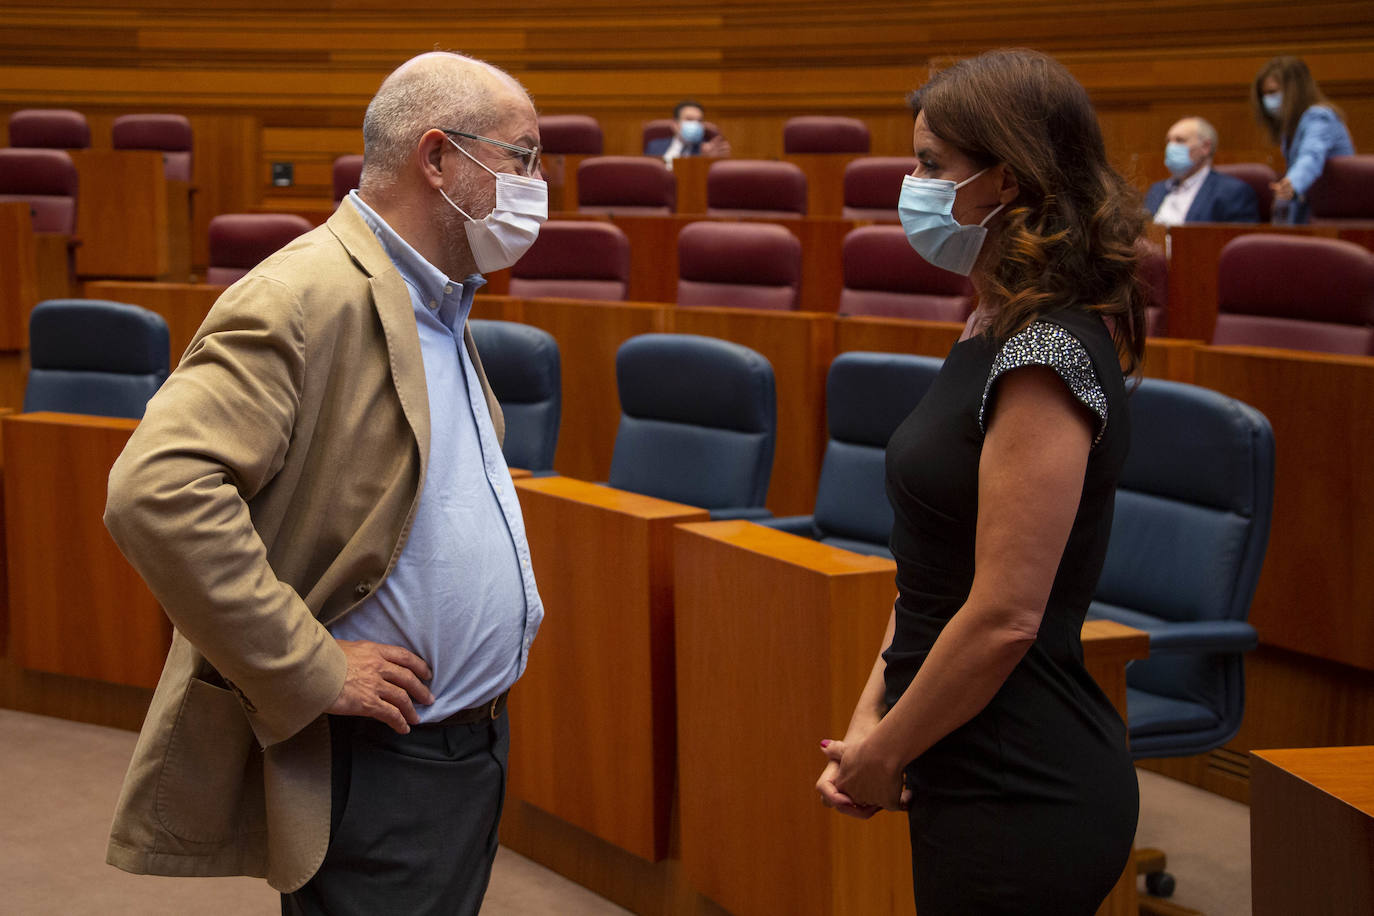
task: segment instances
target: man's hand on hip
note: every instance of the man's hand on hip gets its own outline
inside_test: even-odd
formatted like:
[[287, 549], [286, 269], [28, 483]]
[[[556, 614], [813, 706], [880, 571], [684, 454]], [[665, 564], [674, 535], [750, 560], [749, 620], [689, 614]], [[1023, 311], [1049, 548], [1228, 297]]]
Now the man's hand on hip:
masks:
[[346, 655], [347, 667], [344, 685], [339, 695], [326, 712], [330, 714], [373, 718], [385, 723], [398, 733], [406, 734], [419, 720], [413, 703], [432, 704], [435, 699], [424, 682], [433, 676], [424, 660], [408, 650], [398, 646], [365, 641], [335, 640]]

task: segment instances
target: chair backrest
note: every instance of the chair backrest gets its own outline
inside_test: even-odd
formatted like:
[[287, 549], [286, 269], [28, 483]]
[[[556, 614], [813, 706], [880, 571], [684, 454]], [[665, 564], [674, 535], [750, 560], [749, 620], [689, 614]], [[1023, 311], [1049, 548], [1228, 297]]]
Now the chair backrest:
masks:
[[1271, 185], [1279, 179], [1273, 169], [1266, 163], [1247, 162], [1243, 163], [1213, 164], [1213, 170], [1245, 181], [1254, 191], [1258, 201], [1260, 222], [1267, 223], [1271, 220], [1273, 197]]
[[165, 319], [153, 312], [136, 306], [103, 300], [61, 299], [41, 302], [33, 308], [29, 318], [30, 367], [23, 405], [24, 412], [53, 411], [119, 417], [142, 418], [148, 399], [156, 392], [169, 373], [169, 333]]
[[844, 189], [843, 217], [847, 219], [875, 220], [897, 222], [899, 218], [897, 207], [904, 178], [915, 170], [918, 161], [913, 157], [867, 157], [853, 160], [846, 166], [843, 179]]
[[501, 406], [505, 422], [504, 456], [509, 466], [534, 471], [547, 471], [553, 468], [561, 415], [561, 378], [559, 347], [551, 334], [533, 326], [511, 322], [473, 319], [468, 322], [486, 377]]
[[163, 152], [165, 178], [175, 181], [191, 181], [193, 135], [189, 120], [185, 116], [174, 114], [131, 114], [117, 117], [112, 126], [112, 145], [114, 149], [154, 150]]
[[1168, 279], [1168, 261], [1162, 249], [1151, 243], [1146, 243], [1143, 247], [1138, 265], [1138, 275], [1148, 294], [1148, 299], [1145, 311], [1147, 336], [1163, 336], [1167, 329]]
[[[676, 121], [668, 117], [668, 119], [657, 119], [646, 122], [643, 126], [641, 149], [646, 148], [652, 140], [672, 137], [676, 129]], [[710, 140], [719, 135], [719, 128], [715, 123], [708, 121], [703, 121], [703, 140]]]
[[763, 160], [732, 160], [713, 161], [707, 175], [707, 215], [742, 217], [799, 218], [805, 215], [807, 208], [807, 179], [801, 169], [795, 163]]
[[604, 156], [586, 159], [579, 163], [577, 174], [579, 210], [585, 212], [668, 215], [672, 213], [676, 205], [676, 177], [659, 159], [640, 157]]
[[72, 235], [75, 231], [78, 174], [72, 159], [65, 151], [48, 149], [0, 149], [0, 202], [29, 202], [33, 215], [33, 229], [37, 232]]
[[333, 199], [336, 204], [340, 202], [353, 190], [359, 188], [364, 158], [361, 154], [345, 154], [335, 158], [332, 168], [332, 185]]
[[1374, 355], [1374, 253], [1348, 241], [1273, 234], [1255, 234], [1236, 237], [1223, 248], [1218, 263], [1218, 317], [1211, 343], [1268, 346], [1348, 354]]
[[785, 154], [826, 153], [852, 153], [867, 154], [870, 150], [870, 135], [868, 127], [863, 121], [849, 117], [829, 116], [800, 116], [791, 118], [785, 123], [783, 134]]
[[209, 227], [209, 265], [205, 282], [215, 285], [229, 285], [241, 278], [259, 263], [297, 237], [311, 230], [312, 226], [302, 217], [292, 214], [224, 214], [212, 218]]
[[1318, 179], [1309, 190], [1308, 198], [1312, 222], [1323, 222], [1357, 220], [1374, 220], [1374, 155], [1333, 156], [1328, 158]]
[[90, 132], [86, 117], [78, 111], [62, 109], [20, 109], [11, 115], [9, 121], [9, 146], [16, 148], [76, 149], [84, 149], [90, 147]]
[[829, 436], [818, 485], [813, 523], [819, 540], [847, 550], [891, 557], [888, 545], [893, 518], [885, 487], [885, 450], [891, 435], [914, 409], [939, 373], [943, 360], [934, 357], [892, 353], [846, 352], [834, 358], [827, 377], [826, 400]]
[[772, 469], [776, 431], [776, 409], [773, 368], [765, 358], [748, 347], [715, 338], [676, 334], [650, 334], [633, 337], [621, 346], [616, 357], [617, 384], [622, 411], [608, 482], [611, 486], [711, 510], [714, 518], [762, 510]]
[[683, 226], [678, 239], [679, 279], [676, 302], [680, 306], [720, 306], [782, 310], [797, 309], [801, 269], [801, 245], [796, 236], [781, 226], [765, 223], [699, 221]]
[[586, 155], [601, 155], [603, 151], [603, 134], [599, 122], [593, 116], [577, 114], [539, 116], [538, 121], [541, 150], [547, 154]]
[[550, 220], [542, 225], [535, 243], [511, 270], [510, 295], [525, 297], [553, 297], [609, 301], [625, 300], [627, 293], [630, 268], [630, 246], [625, 234], [615, 223], [571, 220], [565, 221]]
[[[1207, 626], [1246, 621], [1267, 546], [1273, 500], [1274, 442], [1270, 424], [1260, 411], [1224, 395], [1197, 386], [1146, 378], [1128, 399], [1132, 444], [1119, 481], [1109, 545], [1091, 611], [1096, 616], [1108, 617], [1152, 632], [1152, 655], [1128, 667], [1131, 743], [1135, 756], [1168, 756], [1201, 753], [1221, 745], [1236, 733], [1243, 709], [1243, 672], [1240, 652], [1206, 648]], [[1170, 624], [1192, 625], [1194, 652], [1169, 651]]]
[[929, 265], [911, 246], [901, 226], [884, 225], [860, 227], [850, 231], [845, 238], [842, 248], [844, 280], [839, 306], [840, 313], [855, 315], [875, 315], [945, 321], [965, 321], [974, 307], [974, 290], [967, 277]]

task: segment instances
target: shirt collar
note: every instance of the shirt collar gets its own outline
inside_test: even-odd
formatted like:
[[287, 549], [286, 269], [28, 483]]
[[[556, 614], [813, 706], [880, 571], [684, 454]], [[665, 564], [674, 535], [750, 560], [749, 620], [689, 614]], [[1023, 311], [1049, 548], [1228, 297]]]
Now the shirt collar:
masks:
[[1192, 175], [1180, 181], [1176, 182], [1173, 186], [1172, 190], [1190, 190], [1200, 185], [1211, 172], [1210, 164], [1205, 165]]

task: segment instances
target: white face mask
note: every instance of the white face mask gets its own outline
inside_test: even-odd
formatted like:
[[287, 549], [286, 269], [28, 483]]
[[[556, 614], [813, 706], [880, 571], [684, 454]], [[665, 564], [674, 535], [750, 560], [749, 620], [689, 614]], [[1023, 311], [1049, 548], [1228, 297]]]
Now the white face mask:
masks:
[[504, 269], [516, 263], [536, 240], [540, 226], [548, 217], [548, 195], [546, 182], [540, 179], [496, 172], [478, 160], [450, 138], [445, 137], [458, 150], [496, 178], [496, 200], [494, 209], [481, 220], [474, 219], [451, 200], [441, 187], [439, 191], [446, 201], [469, 221], [465, 225], [466, 234], [478, 271], [487, 273]]
[[909, 175], [904, 178], [898, 206], [900, 219], [910, 244], [926, 261], [934, 266], [966, 276], [971, 272], [987, 232], [985, 224], [1006, 205], [1000, 204], [975, 226], [962, 226], [951, 216], [957, 190], [982, 175], [988, 169], [984, 169], [957, 184], [948, 180], [919, 178]]

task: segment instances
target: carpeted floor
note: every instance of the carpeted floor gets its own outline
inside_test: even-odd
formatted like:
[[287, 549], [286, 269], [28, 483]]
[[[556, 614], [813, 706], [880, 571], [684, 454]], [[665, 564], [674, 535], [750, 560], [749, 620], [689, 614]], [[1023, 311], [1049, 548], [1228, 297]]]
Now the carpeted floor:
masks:
[[[11, 916], [178, 916], [195, 912], [211, 916], [259, 916], [279, 912], [278, 896], [257, 878], [171, 879], [128, 875], [104, 864], [105, 835], [122, 776], [136, 739], [132, 733], [0, 709], [0, 911]], [[1149, 772], [1140, 771], [1142, 806], [1138, 843], [1166, 848], [1179, 887], [1173, 900], [1213, 916], [1246, 916], [1250, 913], [1248, 808]], [[482, 916], [596, 916], [628, 912], [505, 848], [498, 856]]]

